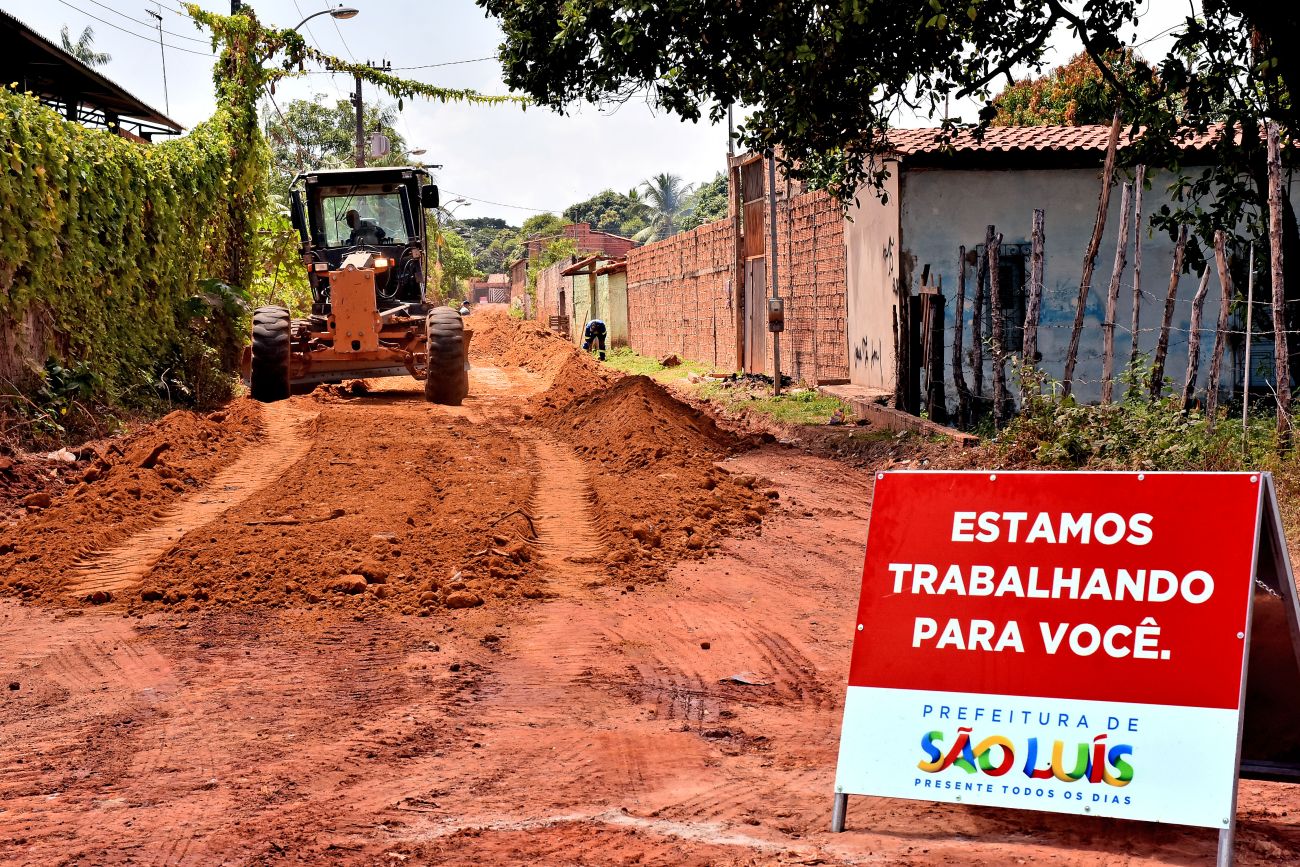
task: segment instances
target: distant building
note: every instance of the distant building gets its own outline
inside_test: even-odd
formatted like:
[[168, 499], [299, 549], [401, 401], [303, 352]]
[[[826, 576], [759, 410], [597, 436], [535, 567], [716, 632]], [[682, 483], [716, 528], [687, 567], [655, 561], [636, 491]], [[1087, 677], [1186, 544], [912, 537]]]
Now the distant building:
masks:
[[601, 253], [613, 258], [620, 258], [626, 255], [627, 251], [637, 246], [637, 242], [629, 238], [593, 229], [588, 223], [571, 223], [555, 234], [529, 239], [526, 243], [526, 259], [533, 260], [538, 258], [547, 245], [558, 238], [570, 238], [576, 241], [578, 255]]
[[470, 280], [470, 292], [469, 297], [472, 303], [508, 303], [511, 299], [511, 286], [510, 277], [504, 273], [495, 273], [482, 280]]
[[0, 11], [0, 44], [5, 48], [0, 54], [0, 81], [5, 86], [15, 81], [19, 91], [32, 94], [70, 121], [94, 128], [111, 129], [128, 138], [143, 142], [152, 140], [154, 135], [180, 135], [184, 128], [42, 36], [7, 12]]

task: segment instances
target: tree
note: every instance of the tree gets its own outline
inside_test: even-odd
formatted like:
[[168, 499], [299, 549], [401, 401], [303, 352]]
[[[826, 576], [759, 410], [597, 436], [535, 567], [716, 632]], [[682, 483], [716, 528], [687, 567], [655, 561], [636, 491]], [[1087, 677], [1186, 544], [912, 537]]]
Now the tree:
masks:
[[466, 298], [466, 281], [478, 274], [473, 255], [464, 239], [450, 228], [442, 227], [435, 232], [435, 243], [437, 247], [438, 287], [441, 299], [450, 301]]
[[89, 26], [85, 27], [75, 42], [71, 40], [68, 26], [64, 25], [61, 29], [60, 34], [63, 49], [84, 64], [92, 68], [104, 65], [111, 61], [111, 55], [103, 52], [98, 52], [93, 49], [94, 35], [93, 28]]
[[638, 231], [644, 227], [645, 204], [638, 199], [634, 199], [609, 188], [588, 199], [570, 206], [562, 213], [565, 219], [575, 223], [586, 223], [596, 230], [623, 235], [627, 234], [625, 226], [632, 225], [634, 220], [639, 223], [632, 231]]
[[719, 171], [711, 181], [697, 186], [687, 199], [688, 214], [681, 221], [681, 231], [688, 231], [701, 225], [726, 218], [729, 213], [729, 184], [725, 174]]
[[[310, 169], [352, 166], [355, 158], [355, 109], [349, 100], [337, 100], [333, 105], [325, 104], [322, 94], [311, 100], [291, 100], [278, 111], [271, 107], [264, 114], [264, 130], [272, 152], [272, 193], [287, 195], [290, 180], [298, 172]], [[369, 132], [381, 132], [391, 140], [391, 151], [387, 158], [367, 161], [377, 165], [401, 163], [405, 161], [405, 139], [395, 130], [396, 112], [393, 105], [380, 103], [366, 105], [363, 120], [364, 128]]]
[[525, 220], [520, 230], [522, 235], [527, 239], [550, 236], [560, 234], [569, 221], [548, 212], [534, 215]]
[[661, 173], [642, 183], [640, 188], [644, 202], [649, 211], [649, 224], [637, 234], [636, 241], [650, 241], [663, 239], [680, 231], [679, 223], [689, 212], [687, 199], [693, 189], [693, 185], [684, 184], [679, 176], [667, 173]]
[[[1291, 49], [1295, 33], [1300, 32], [1300, 5], [1266, 0], [1206, 0], [1174, 30], [1174, 48], [1152, 71], [1142, 64], [1133, 65], [1134, 86], [1126, 85], [1107, 60], [1148, 9], [1148, 0], [894, 0], [872, 3], [806, 0], [778, 3], [734, 3], [727, 0], [475, 0], [500, 21], [505, 38], [500, 53], [507, 85], [560, 112], [576, 101], [623, 101], [644, 90], [658, 106], [685, 119], [721, 121], [730, 105], [754, 107], [738, 131], [740, 145], [759, 151], [775, 150], [791, 175], [828, 189], [845, 204], [867, 189], [882, 197], [890, 116], [903, 107], [943, 122], [935, 137], [941, 142], [960, 129], [983, 129], [944, 115], [948, 99], [984, 101], [980, 124], [993, 121], [992, 84], [1022, 68], [1041, 75], [1050, 38], [1058, 29], [1072, 34], [1116, 93], [1117, 105], [1137, 142], [1123, 152], [1127, 161], [1177, 169], [1182, 158], [1178, 143], [1225, 127], [1240, 133], [1208, 135], [1212, 152], [1203, 156], [1205, 171], [1180, 177], [1178, 203], [1154, 216], [1157, 224], [1171, 231], [1180, 223], [1192, 223], [1203, 247], [1208, 247], [1217, 228], [1262, 239], [1266, 206], [1262, 120], [1277, 121], [1286, 140], [1300, 136], [1300, 53]], [[1300, 231], [1288, 199], [1283, 200], [1285, 259], [1300, 262]], [[1300, 302], [1300, 268], [1289, 268], [1285, 291], [1289, 301]], [[1300, 327], [1300, 303], [1290, 303], [1289, 329]], [[1187, 264], [1197, 268], [1201, 256], [1193, 254]]]
[[[1081, 125], [1109, 123], [1119, 100], [1119, 95], [1106, 79], [1101, 69], [1086, 52], [1081, 52], [1064, 65], [1041, 77], [1024, 79], [1007, 85], [991, 102], [997, 113], [990, 123], [995, 126]], [[1152, 68], [1130, 49], [1107, 52], [1105, 59], [1111, 71], [1137, 99], [1148, 100], [1151, 95]], [[1140, 79], [1135, 69], [1139, 63], [1147, 69]]]

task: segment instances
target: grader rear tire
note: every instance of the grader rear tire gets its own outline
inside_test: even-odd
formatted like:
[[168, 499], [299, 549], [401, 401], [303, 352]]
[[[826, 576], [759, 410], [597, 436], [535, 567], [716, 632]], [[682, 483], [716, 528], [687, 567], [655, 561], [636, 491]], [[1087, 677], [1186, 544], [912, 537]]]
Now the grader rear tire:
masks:
[[252, 398], [262, 402], [272, 402], [287, 399], [290, 395], [290, 362], [291, 350], [290, 315], [288, 310], [280, 307], [259, 307], [253, 313], [250, 388]]
[[428, 373], [425, 383], [426, 401], [442, 405], [459, 406], [469, 391], [467, 363], [467, 351], [462, 318], [455, 309], [448, 307], [438, 307], [429, 313], [426, 320], [426, 334], [428, 345]]

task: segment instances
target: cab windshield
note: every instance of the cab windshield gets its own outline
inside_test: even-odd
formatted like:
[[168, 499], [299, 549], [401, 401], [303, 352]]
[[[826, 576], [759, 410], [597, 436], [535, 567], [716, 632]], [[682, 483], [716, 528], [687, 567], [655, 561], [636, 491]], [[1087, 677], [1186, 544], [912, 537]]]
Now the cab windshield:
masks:
[[346, 191], [324, 191], [321, 197], [321, 224], [324, 234], [324, 244], [329, 247], [346, 247], [356, 245], [405, 244], [409, 242], [406, 230], [401, 195], [396, 192], [378, 192], [354, 188]]

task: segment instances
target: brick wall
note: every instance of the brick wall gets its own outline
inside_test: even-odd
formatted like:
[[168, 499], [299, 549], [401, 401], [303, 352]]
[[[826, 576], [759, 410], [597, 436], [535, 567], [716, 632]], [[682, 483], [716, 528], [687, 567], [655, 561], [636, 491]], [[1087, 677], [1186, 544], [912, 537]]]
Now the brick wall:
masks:
[[824, 192], [811, 192], [778, 202], [777, 237], [779, 294], [786, 299], [786, 329], [782, 336], [782, 371], [799, 382], [848, 381], [846, 285], [846, 267], [843, 217], [839, 204]]
[[[688, 359], [707, 362], [724, 371], [736, 368], [736, 311], [732, 281], [735, 250], [730, 220], [713, 223], [628, 252], [628, 321], [630, 345], [640, 353], [657, 357], [672, 353]], [[823, 192], [811, 192], [778, 202], [778, 240], [780, 293], [786, 300], [786, 329], [782, 337], [782, 367], [785, 374], [803, 382], [848, 380], [846, 324], [846, 281], [843, 218], [838, 204]], [[766, 350], [771, 358], [771, 337]]]
[[[536, 318], [545, 325], [551, 316], [563, 315], [572, 316], [571, 278], [561, 276], [560, 271], [571, 264], [570, 260], [566, 259], [538, 272], [536, 287]], [[563, 309], [560, 308], [563, 300]], [[560, 297], [562, 291], [564, 298]]]
[[722, 220], [627, 252], [628, 335], [630, 345], [637, 351], [657, 358], [672, 353], [687, 359], [707, 362], [721, 369], [732, 369], [735, 364], [735, 311], [730, 290], [732, 264], [735, 256], [731, 222]]

